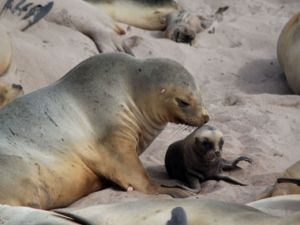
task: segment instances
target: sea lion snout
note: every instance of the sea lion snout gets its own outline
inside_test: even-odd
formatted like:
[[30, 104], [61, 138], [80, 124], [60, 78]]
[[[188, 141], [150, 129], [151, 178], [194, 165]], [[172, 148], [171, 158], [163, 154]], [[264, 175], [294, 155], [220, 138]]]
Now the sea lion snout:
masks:
[[202, 115], [204, 123], [204, 124], [208, 122], [210, 118], [208, 112], [206, 108], [203, 108], [202, 111]]

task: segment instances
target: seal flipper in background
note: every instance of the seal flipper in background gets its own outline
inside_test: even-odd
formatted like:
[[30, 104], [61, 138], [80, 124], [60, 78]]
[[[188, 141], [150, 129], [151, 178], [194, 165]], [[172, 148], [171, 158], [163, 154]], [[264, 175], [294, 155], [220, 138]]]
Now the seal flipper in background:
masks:
[[277, 183], [292, 183], [298, 185], [296, 186], [300, 186], [300, 179], [298, 178], [278, 178], [277, 181]]
[[222, 170], [224, 171], [228, 171], [237, 169], [241, 169], [237, 164], [241, 161], [245, 161], [251, 164], [253, 161], [252, 159], [246, 156], [241, 156], [236, 159], [232, 161], [229, 161], [222, 158]]
[[[53, 7], [54, 3], [53, 1], [50, 1], [44, 5], [39, 4], [35, 4], [27, 0], [20, 0], [16, 2], [12, 0], [6, 0], [6, 1], [0, 12], [0, 18], [2, 23], [3, 20], [5, 24], [5, 19], [10, 22], [11, 20], [15, 23], [13, 27], [22, 31], [24, 31], [41, 20], [43, 18], [50, 12]], [[18, 22], [17, 20], [16, 22], [16, 18], [20, 21]]]
[[177, 208], [173, 208], [171, 212], [171, 218], [167, 223], [167, 225], [186, 225], [188, 224], [187, 217], [185, 210], [181, 207], [175, 207]]
[[69, 220], [69, 221], [77, 223], [83, 225], [95, 225], [86, 219], [73, 213], [67, 212], [66, 211], [54, 210], [55, 213], [58, 213], [54, 216], [64, 219]]

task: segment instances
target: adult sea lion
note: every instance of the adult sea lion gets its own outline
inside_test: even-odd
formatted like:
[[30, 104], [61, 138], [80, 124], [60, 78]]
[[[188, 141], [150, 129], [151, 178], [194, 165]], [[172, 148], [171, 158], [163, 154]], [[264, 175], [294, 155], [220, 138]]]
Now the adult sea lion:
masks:
[[180, 180], [181, 181], [190, 188], [200, 190], [201, 188], [200, 183], [207, 180], [223, 180], [230, 183], [244, 186], [244, 184], [230, 177], [221, 175], [221, 170], [231, 170], [239, 168], [237, 165], [240, 161], [246, 161], [251, 163], [252, 161], [249, 157], [243, 156], [239, 157], [231, 162], [222, 158], [222, 150], [224, 142], [223, 133], [218, 129], [210, 125], [205, 125], [194, 131], [184, 139], [175, 142], [169, 146], [165, 156], [165, 166], [168, 173], [171, 178]]
[[204, 29], [198, 16], [192, 14], [186, 10], [175, 1], [173, 0], [86, 0], [111, 16], [116, 21], [135, 26], [143, 29], [152, 30], [165, 30], [164, 35], [165, 37], [178, 42], [192, 43], [198, 33]]
[[300, 12], [299, 12], [291, 18], [284, 27], [279, 37], [277, 49], [277, 54], [280, 66], [283, 70], [287, 80], [289, 86], [294, 93], [299, 95], [300, 93], [300, 35]]
[[[152, 225], [154, 224], [161, 225], [238, 225], [242, 224], [249, 225], [255, 225], [259, 224], [270, 225], [298, 225], [300, 218], [299, 209], [300, 203], [299, 198], [295, 201], [278, 200], [268, 199], [264, 200], [264, 204], [254, 202], [253, 207], [240, 204], [219, 201], [201, 197], [198, 199], [172, 199], [140, 200], [131, 202], [127, 202], [97, 205], [79, 209], [74, 208], [55, 210], [55, 212], [35, 209], [27, 207], [0, 205], [0, 223], [6, 225], [15, 225], [24, 224], [39, 225], [43, 224], [56, 225], [71, 225], [75, 224], [92, 225], [113, 225], [117, 224], [128, 225], [135, 224]], [[267, 208], [271, 208], [274, 204], [279, 214], [277, 216], [264, 212]], [[297, 206], [299, 211], [294, 214], [290, 214], [290, 210], [294, 210]], [[264, 210], [263, 212], [254, 207], [260, 207]]]
[[201, 126], [209, 120], [208, 112], [203, 105], [200, 90], [192, 76], [179, 64], [171, 60], [163, 59], [149, 59], [142, 61], [120, 53], [112, 53], [91, 57], [77, 66], [57, 82], [47, 87], [16, 99], [0, 111], [0, 203], [5, 204], [29, 206], [46, 209], [66, 206], [83, 196], [104, 187], [104, 180], [109, 180], [115, 183], [125, 190], [132, 189], [150, 194], [163, 193], [181, 197], [191, 194], [178, 188], [167, 188], [151, 182], [138, 157], [164, 128], [167, 122], [182, 123], [194, 126]]

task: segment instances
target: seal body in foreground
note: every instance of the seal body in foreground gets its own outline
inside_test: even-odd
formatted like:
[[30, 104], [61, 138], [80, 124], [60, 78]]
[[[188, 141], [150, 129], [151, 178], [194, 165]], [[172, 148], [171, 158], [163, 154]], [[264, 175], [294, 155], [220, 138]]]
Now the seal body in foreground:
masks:
[[200, 182], [202, 182], [211, 179], [219, 181], [220, 179], [233, 184], [246, 185], [227, 176], [223, 176], [220, 174], [222, 170], [231, 170], [239, 168], [237, 165], [240, 161], [246, 161], [252, 163], [251, 159], [245, 156], [241, 156], [232, 162], [226, 160], [222, 158], [222, 149], [224, 142], [223, 133], [215, 127], [208, 125], [204, 125], [193, 132], [184, 139], [173, 143], [169, 147], [166, 153], [165, 160], [165, 167], [170, 177], [181, 181], [190, 188], [200, 190]]
[[299, 12], [291, 18], [285, 26], [282, 31], [279, 37], [277, 49], [277, 54], [280, 66], [283, 70], [287, 80], [289, 86], [294, 93], [300, 95], [300, 12]]
[[180, 197], [188, 196], [187, 192], [177, 188], [166, 188], [151, 182], [138, 157], [162, 130], [168, 122], [181, 123], [196, 126], [201, 126], [208, 121], [209, 117], [201, 99], [201, 93], [192, 76], [179, 64], [171, 60], [163, 59], [149, 59], [142, 61], [121, 53], [99, 55], [88, 59], [77, 66], [57, 82], [47, 87], [18, 98], [0, 111], [0, 203], [5, 204], [29, 206], [46, 209], [66, 206], [84, 195], [103, 188], [103, 179], [111, 181], [126, 190], [129, 188], [149, 194], [164, 193]]
[[[272, 206], [279, 207], [277, 211], [284, 216], [273, 216], [247, 205], [218, 201], [201, 197], [198, 199], [168, 199], [146, 200], [99, 205], [78, 209], [65, 209], [54, 212], [41, 210], [25, 207], [13, 207], [5, 205], [0, 205], [1, 219], [0, 217], [1, 224], [8, 225], [17, 225], [21, 224], [40, 225], [44, 224], [53, 225], [67, 225], [78, 224], [87, 225], [91, 224], [96, 225], [114, 225], [118, 224], [127, 225], [137, 224], [148, 225], [209, 225], [256, 225], [260, 224], [267, 225], [298, 225], [300, 220], [299, 207], [299, 197], [297, 202], [283, 200], [274, 202], [270, 198], [270, 205], [266, 201], [263, 207], [264, 211], [273, 212], [267, 208], [272, 208]], [[299, 209], [294, 215], [285, 216], [291, 211], [290, 210]], [[262, 209], [261, 204], [255, 205]]]

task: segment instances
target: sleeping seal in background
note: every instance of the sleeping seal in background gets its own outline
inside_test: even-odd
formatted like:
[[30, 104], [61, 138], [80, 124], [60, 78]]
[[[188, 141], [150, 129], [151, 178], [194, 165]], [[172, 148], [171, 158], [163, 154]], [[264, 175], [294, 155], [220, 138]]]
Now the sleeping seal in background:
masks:
[[201, 19], [197, 16], [192, 14], [186, 10], [175, 1], [173, 0], [86, 0], [109, 15], [116, 21], [137, 27], [149, 30], [163, 30], [165, 37], [174, 41], [179, 42], [192, 43], [198, 33], [204, 29]]

